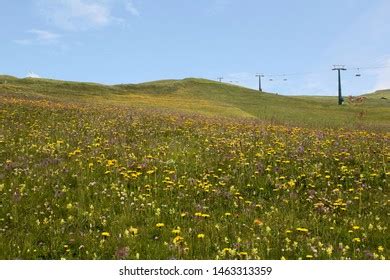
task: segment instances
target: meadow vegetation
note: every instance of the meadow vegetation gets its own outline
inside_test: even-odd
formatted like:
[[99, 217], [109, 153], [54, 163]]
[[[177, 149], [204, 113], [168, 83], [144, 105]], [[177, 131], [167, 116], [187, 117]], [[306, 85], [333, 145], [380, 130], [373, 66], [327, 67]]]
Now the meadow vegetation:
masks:
[[2, 76], [0, 80], [0, 259], [376, 259], [389, 259], [389, 165], [390, 161], [389, 100], [373, 94], [362, 104], [333, 105], [337, 99], [308, 97], [282, 97], [204, 80], [165, 81], [135, 85], [105, 86], [94, 84], [15, 78]]

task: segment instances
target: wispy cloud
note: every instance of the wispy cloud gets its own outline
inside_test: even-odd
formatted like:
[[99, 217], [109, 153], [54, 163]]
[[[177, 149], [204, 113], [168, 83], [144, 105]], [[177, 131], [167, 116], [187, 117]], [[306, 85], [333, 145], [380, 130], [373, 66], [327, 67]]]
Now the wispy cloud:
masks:
[[384, 68], [379, 68], [376, 74], [376, 80], [374, 88], [374, 92], [376, 90], [386, 89], [390, 89], [390, 56], [388, 56], [386, 57]]
[[209, 6], [209, 10], [208, 10], [210, 14], [218, 14], [224, 12], [227, 8], [229, 6], [230, 2], [229, 0], [214, 0], [211, 2], [211, 6]]
[[16, 39], [18, 40], [13, 40], [14, 43], [21, 45], [29, 45], [33, 44], [33, 40], [27, 39]]
[[42, 77], [37, 74], [31, 71], [28, 73], [27, 73], [26, 77], [29, 78], [40, 78]]
[[238, 72], [236, 73], [230, 73], [226, 75], [225, 74], [224, 81], [226, 82], [250, 88], [254, 88], [256, 87], [255, 85], [256, 79], [255, 74], [247, 72]]
[[27, 31], [28, 34], [30, 34], [30, 38], [29, 38], [14, 40], [14, 42], [21, 45], [25, 45], [40, 44], [40, 45], [53, 44], [58, 43], [58, 39], [62, 36], [59, 34], [44, 30], [36, 29], [32, 29]]
[[40, 13], [47, 19], [47, 21], [62, 29], [69, 30], [84, 30], [108, 25], [111, 21], [111, 16], [110, 9], [106, 1], [71, 0], [39, 0], [37, 3]]
[[108, 26], [112, 24], [123, 23], [123, 19], [118, 17], [113, 14], [113, 10], [115, 10], [116, 5], [120, 5], [123, 10], [123, 7], [134, 16], [138, 16], [140, 15], [139, 11], [131, 0], [38, 0], [36, 4], [40, 14], [50, 23], [61, 29], [69, 31], [84, 31], [86, 30], [100, 28]]
[[140, 12], [139, 11], [135, 6], [133, 2], [133, 0], [126, 0], [125, 3], [125, 9], [133, 15], [136, 16], [140, 16]]
[[296, 77], [297, 81], [294, 81], [294, 76], [291, 80], [295, 83], [289, 90], [291, 94], [296, 94], [301, 95], [299, 94], [322, 95], [333, 95], [335, 90], [331, 85], [333, 85], [335, 80], [333, 73], [330, 70], [329, 73], [324, 72], [320, 73], [309, 73], [304, 75], [300, 77]]
[[255, 79], [255, 74], [247, 72], [240, 72], [236, 73], [231, 73], [227, 75], [227, 78], [230, 79], [237, 79], [243, 81], [247, 80], [251, 80]]
[[36, 40], [43, 42], [50, 42], [55, 41], [62, 36], [58, 34], [44, 30], [34, 29], [32, 29], [28, 31], [28, 32], [36, 36]]

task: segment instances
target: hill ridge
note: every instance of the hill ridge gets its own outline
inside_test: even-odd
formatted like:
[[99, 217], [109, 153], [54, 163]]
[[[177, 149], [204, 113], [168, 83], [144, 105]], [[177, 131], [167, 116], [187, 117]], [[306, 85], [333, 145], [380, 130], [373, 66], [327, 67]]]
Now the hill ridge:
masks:
[[382, 98], [383, 93], [387, 93], [387, 91], [366, 95], [367, 99], [360, 105], [346, 103], [343, 107], [337, 105], [336, 97], [296, 96], [286, 96], [263, 92], [234, 85], [203, 79], [193, 78], [162, 80], [136, 84], [126, 84], [108, 85], [86, 82], [79, 82], [34, 78], [19, 78], [2, 75], [0, 79], [0, 95], [5, 94], [16, 96], [47, 98], [62, 102], [80, 102], [92, 104], [96, 103], [134, 107], [160, 108], [167, 109], [177, 112], [187, 112], [214, 116], [254, 118], [275, 123], [283, 123], [296, 126], [343, 127], [360, 127], [375, 126], [390, 130], [390, 100]]

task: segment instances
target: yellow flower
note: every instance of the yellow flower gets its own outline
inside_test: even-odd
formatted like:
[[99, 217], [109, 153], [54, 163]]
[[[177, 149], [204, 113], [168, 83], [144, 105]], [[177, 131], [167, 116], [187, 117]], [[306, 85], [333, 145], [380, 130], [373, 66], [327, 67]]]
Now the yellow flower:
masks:
[[384, 251], [384, 247], [382, 246], [378, 246], [378, 252], [383, 252]]
[[184, 240], [184, 238], [178, 235], [179, 236], [177, 236], [173, 239], [173, 243], [176, 245], [182, 243]]
[[308, 233], [309, 230], [305, 228], [298, 227], [297, 229], [296, 227], [296, 231], [304, 233]]
[[353, 226], [353, 229], [356, 230], [360, 229], [360, 227], [358, 226]]
[[161, 228], [165, 226], [165, 224], [163, 223], [157, 223], [156, 226], [157, 228]]
[[137, 235], [139, 230], [137, 228], [133, 228], [132, 225], [129, 229], [129, 233], [133, 235], [133, 236]]
[[287, 184], [289, 185], [290, 189], [291, 188], [295, 187], [296, 183], [295, 180], [292, 179], [291, 178]]
[[362, 242], [361, 241], [361, 239], [357, 237], [355, 238], [353, 238], [352, 241], [358, 243]]
[[333, 252], [333, 247], [331, 244], [330, 246], [326, 248], [326, 251], [329, 256], [331, 256]]
[[180, 234], [181, 230], [180, 227], [178, 227], [174, 229], [173, 228], [172, 233], [177, 235]]
[[231, 249], [229, 248], [224, 248], [222, 251], [224, 254], [229, 253]]
[[110, 237], [110, 233], [108, 232], [103, 232], [100, 234], [104, 237]]
[[202, 233], [200, 234], [198, 234], [197, 237], [199, 239], [204, 239], [205, 235]]

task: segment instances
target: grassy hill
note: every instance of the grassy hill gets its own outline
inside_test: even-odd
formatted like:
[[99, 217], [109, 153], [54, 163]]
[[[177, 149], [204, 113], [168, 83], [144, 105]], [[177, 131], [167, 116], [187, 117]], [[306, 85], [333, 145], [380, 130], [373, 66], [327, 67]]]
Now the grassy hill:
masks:
[[180, 80], [165, 80], [138, 84], [104, 85], [93, 83], [86, 83], [62, 81], [43, 79], [19, 79], [8, 76], [0, 76], [0, 94], [15, 94], [28, 97], [47, 98], [59, 101], [77, 102], [100, 103], [132, 107], [153, 108], [165, 109], [190, 113], [199, 113], [213, 116], [253, 118], [276, 123], [286, 123], [291, 125], [317, 127], [341, 127], [360, 128], [389, 129], [390, 117], [390, 99], [382, 99], [381, 97], [390, 95], [388, 90], [366, 95], [365, 103], [357, 105], [347, 103], [343, 106], [337, 106], [336, 97], [291, 97], [259, 92], [248, 88], [202, 79], [191, 78]]
[[370, 93], [363, 96], [365, 96], [369, 98], [378, 99], [390, 99], [390, 89], [385, 89], [387, 90], [379, 90], [373, 93]]

